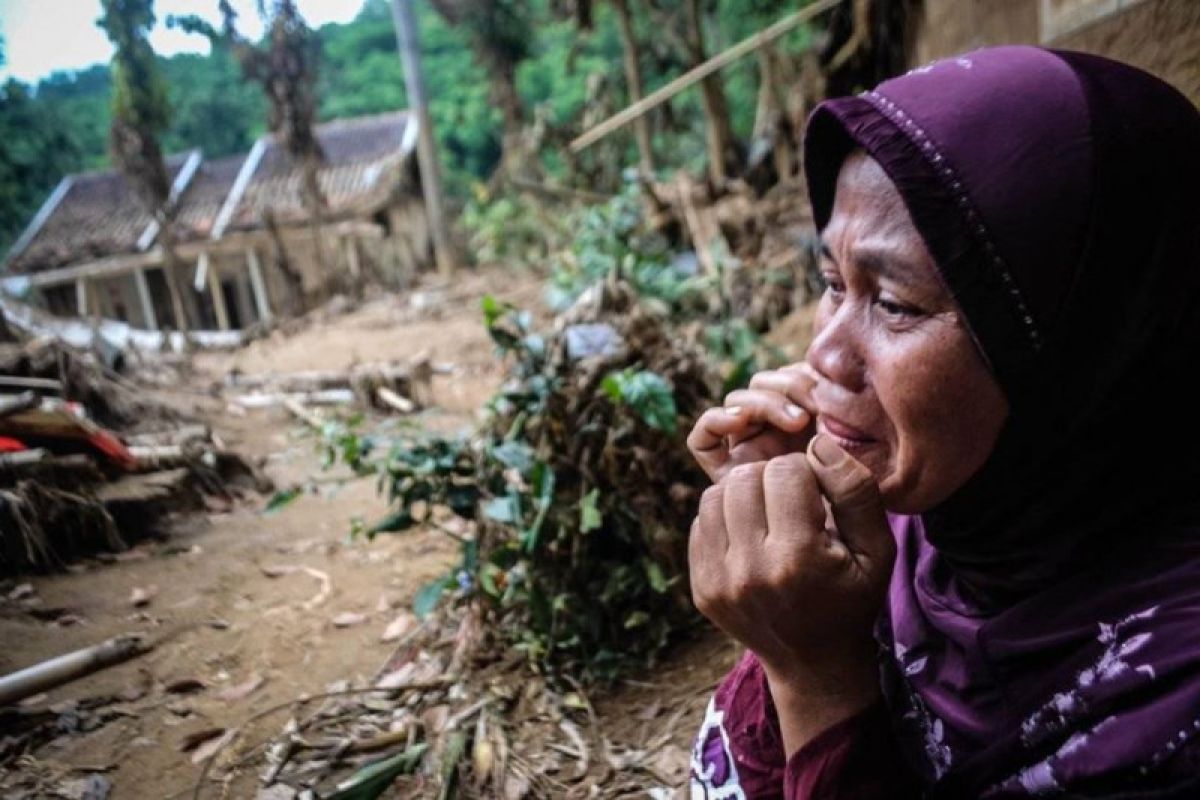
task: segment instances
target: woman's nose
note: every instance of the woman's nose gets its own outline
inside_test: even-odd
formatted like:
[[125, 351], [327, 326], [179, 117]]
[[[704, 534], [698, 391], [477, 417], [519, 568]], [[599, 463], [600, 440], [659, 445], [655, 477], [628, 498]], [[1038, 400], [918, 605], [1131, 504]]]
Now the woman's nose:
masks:
[[835, 308], [817, 316], [814, 332], [814, 338], [808, 349], [806, 359], [822, 378], [853, 392], [860, 390], [864, 384], [864, 361], [861, 342], [853, 304], [844, 302]]

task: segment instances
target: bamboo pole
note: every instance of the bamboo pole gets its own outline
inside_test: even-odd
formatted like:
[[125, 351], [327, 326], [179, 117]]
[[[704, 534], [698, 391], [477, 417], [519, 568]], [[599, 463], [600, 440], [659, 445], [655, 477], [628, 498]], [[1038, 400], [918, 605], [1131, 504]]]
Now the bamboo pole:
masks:
[[230, 320], [219, 275], [214, 265], [209, 264], [207, 271], [207, 281], [213, 304], [218, 328], [223, 331], [230, 329]]
[[126, 634], [113, 638], [94, 646], [74, 651], [40, 663], [0, 678], [0, 706], [6, 706], [142, 654], [151, 648], [139, 634]]
[[256, 249], [250, 247], [246, 252], [247, 261], [252, 291], [259, 320], [264, 323], [269, 322], [272, 318], [272, 313], [266, 288], [265, 283]]
[[795, 28], [820, 14], [837, 6], [843, 0], [817, 0], [803, 9], [785, 17], [768, 27], [704, 62], [637, 102], [585, 132], [571, 142], [569, 148], [572, 153], [578, 153], [618, 129], [634, 121], [675, 95], [746, 55], [782, 37]]

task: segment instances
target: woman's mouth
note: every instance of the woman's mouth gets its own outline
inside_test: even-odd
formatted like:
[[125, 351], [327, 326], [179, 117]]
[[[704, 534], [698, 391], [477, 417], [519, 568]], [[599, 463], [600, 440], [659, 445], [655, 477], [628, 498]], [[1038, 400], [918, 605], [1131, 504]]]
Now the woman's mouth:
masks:
[[864, 431], [825, 414], [819, 414], [817, 420], [817, 430], [831, 437], [845, 450], [851, 452], [864, 450], [878, 443], [878, 440], [868, 434]]

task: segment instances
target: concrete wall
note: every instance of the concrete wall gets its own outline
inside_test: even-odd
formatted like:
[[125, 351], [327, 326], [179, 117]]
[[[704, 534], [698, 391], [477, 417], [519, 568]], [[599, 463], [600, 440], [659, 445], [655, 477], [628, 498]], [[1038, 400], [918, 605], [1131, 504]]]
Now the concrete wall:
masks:
[[1200, 105], [1200, 0], [923, 0], [914, 38], [913, 66], [983, 46], [1008, 43], [1036, 44], [1092, 52], [1132, 64], [1153, 73], [1176, 86], [1195, 103]]

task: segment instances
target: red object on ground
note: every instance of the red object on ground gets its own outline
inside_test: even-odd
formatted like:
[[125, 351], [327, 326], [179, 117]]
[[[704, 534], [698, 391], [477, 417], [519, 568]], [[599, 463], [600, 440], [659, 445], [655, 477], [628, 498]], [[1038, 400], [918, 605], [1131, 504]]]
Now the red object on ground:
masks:
[[28, 449], [24, 443], [17, 439], [4, 436], [0, 436], [0, 452], [19, 452]]

